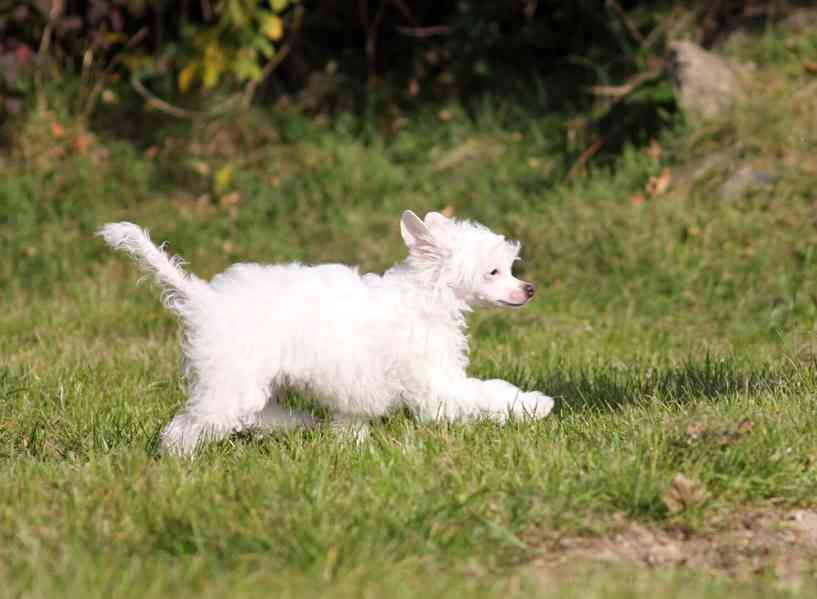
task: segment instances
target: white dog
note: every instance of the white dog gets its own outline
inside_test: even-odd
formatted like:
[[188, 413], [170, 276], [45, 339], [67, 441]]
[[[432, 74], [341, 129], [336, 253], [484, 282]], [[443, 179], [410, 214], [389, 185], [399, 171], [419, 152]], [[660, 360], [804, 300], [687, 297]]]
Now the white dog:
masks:
[[432, 211], [422, 220], [409, 210], [402, 214], [401, 233], [410, 254], [405, 261], [381, 275], [358, 273], [357, 269], [335, 264], [313, 266], [237, 264], [206, 282], [180, 269], [181, 259], [168, 257], [139, 226], [124, 222], [105, 225], [99, 233], [110, 246], [127, 251], [162, 286], [164, 305], [181, 318], [183, 366], [189, 389], [189, 403], [162, 431], [163, 448], [179, 454], [192, 454], [202, 441], [221, 438], [235, 431], [284, 429], [313, 423], [312, 416], [280, 407], [275, 399], [283, 388], [303, 389], [332, 412], [338, 425], [360, 437], [366, 434], [367, 421], [405, 405], [419, 420], [469, 420], [483, 417], [503, 422], [509, 417], [542, 418], [552, 410], [554, 400], [538, 392], [525, 392], [504, 381], [469, 378], [465, 314], [477, 306], [521, 307], [535, 294], [533, 285], [515, 278], [511, 270], [520, 246], [474, 222], [452, 220]]

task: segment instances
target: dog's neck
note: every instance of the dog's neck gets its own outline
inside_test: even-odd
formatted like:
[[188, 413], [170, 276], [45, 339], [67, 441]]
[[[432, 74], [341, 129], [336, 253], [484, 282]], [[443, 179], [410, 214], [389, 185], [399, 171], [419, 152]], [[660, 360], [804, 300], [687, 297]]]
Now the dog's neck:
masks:
[[408, 260], [393, 267], [384, 273], [384, 277], [397, 279], [411, 286], [414, 291], [423, 295], [430, 302], [438, 305], [448, 312], [455, 312], [459, 318], [464, 318], [465, 314], [472, 311], [472, 307], [463, 299], [459, 298], [452, 286], [441, 279], [439, 271], [430, 268], [416, 269]]

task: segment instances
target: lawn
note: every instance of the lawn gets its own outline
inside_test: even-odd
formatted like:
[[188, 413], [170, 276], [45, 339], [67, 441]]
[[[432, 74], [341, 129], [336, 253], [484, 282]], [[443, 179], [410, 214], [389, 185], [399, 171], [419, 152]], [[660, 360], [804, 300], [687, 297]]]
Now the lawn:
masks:
[[[811, 84], [778, 34], [771, 30], [755, 41], [723, 50], [755, 61], [758, 89], [730, 122], [695, 126], [671, 116], [652, 142], [633, 143], [565, 180], [577, 156], [564, 145], [565, 121], [559, 116], [487, 99], [476, 112], [457, 105], [411, 114], [399, 132], [373, 133], [361, 117], [314, 118], [304, 114], [252, 112], [230, 120], [167, 126], [135, 143], [104, 127], [76, 126], [59, 103], [30, 115], [0, 167], [0, 505], [0, 597], [506, 596], [631, 597], [814, 596], [817, 567], [817, 374], [817, 267], [815, 213], [817, 110], [801, 91]], [[99, 224], [124, 218], [146, 226], [205, 277], [236, 261], [339, 261], [379, 272], [403, 257], [398, 218], [405, 207], [419, 212], [447, 208], [458, 217], [476, 219], [523, 242], [520, 276], [538, 284], [537, 299], [522, 311], [476, 313], [470, 321], [472, 373], [541, 390], [559, 399], [553, 416], [536, 423], [425, 425], [399, 413], [375, 425], [371, 439], [359, 448], [327, 427], [261, 438], [237, 437], [208, 447], [192, 462], [160, 455], [157, 434], [183, 401], [176, 325], [134, 267], [93, 236]], [[718, 188], [734, 167], [748, 162], [773, 172], [773, 187], [727, 199]], [[707, 156], [726, 157], [701, 176]]]

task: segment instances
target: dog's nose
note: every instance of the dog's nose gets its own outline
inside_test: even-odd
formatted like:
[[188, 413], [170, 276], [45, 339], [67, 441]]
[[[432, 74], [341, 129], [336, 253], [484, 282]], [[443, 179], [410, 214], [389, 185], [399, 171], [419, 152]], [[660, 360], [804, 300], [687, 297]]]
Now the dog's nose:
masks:
[[528, 283], [524, 285], [524, 290], [528, 298], [532, 298], [534, 296], [535, 290], [534, 285]]

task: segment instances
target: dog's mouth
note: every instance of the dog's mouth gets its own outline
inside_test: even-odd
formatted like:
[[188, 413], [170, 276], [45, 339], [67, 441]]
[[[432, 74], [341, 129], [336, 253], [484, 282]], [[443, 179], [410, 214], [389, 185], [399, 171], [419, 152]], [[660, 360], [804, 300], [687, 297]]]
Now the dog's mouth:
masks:
[[496, 300], [498, 304], [499, 304], [506, 307], [517, 308], [524, 306], [527, 302], [514, 303], [505, 301], [503, 300]]

